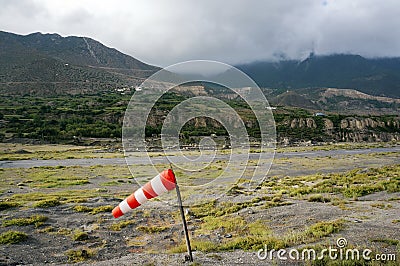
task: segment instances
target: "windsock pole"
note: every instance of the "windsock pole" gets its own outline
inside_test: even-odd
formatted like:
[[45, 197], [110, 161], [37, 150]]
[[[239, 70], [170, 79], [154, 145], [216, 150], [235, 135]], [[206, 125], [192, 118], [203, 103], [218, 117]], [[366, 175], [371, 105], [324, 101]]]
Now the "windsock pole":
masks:
[[185, 236], [187, 249], [188, 253], [185, 257], [185, 261], [188, 261], [193, 262], [193, 258], [192, 253], [189, 236], [188, 232], [187, 225], [184, 213], [184, 211], [182, 203], [181, 196], [178, 184], [176, 182], [176, 189], [178, 202], [178, 206], [180, 210], [182, 220], [183, 224], [183, 228]]

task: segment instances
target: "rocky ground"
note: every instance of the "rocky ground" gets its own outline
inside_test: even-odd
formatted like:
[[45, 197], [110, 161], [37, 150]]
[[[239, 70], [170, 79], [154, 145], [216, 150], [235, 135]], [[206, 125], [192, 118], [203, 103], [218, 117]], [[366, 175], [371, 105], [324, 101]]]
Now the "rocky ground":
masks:
[[[17, 244], [0, 244], [0, 265], [41, 265], [48, 264], [61, 265], [75, 263], [79, 265], [235, 265], [269, 265], [302, 264], [303, 261], [259, 260], [256, 250], [233, 249], [216, 251], [211, 248], [194, 245], [194, 263], [184, 262], [184, 249], [177, 249], [184, 241], [178, 209], [154, 200], [148, 202], [131, 213], [115, 220], [109, 211], [122, 200], [117, 192], [120, 187], [115, 185], [103, 186], [101, 182], [106, 181], [108, 177], [98, 176], [91, 178], [88, 184], [58, 188], [49, 188], [31, 187], [36, 178], [31, 174], [32, 180], [21, 186], [2, 184], [0, 202], [14, 202], [18, 199], [23, 203], [18, 206], [2, 207], [0, 211], [1, 222], [0, 233], [11, 231], [26, 232], [27, 238]], [[241, 228], [229, 229], [212, 225], [205, 216], [199, 215], [194, 208], [189, 208], [185, 211], [192, 240], [214, 243], [216, 247], [240, 238], [242, 234], [248, 234], [247, 226], [261, 221], [274, 239], [286, 238], [298, 234], [320, 221], [341, 221], [344, 225], [338, 230], [314, 239], [296, 239], [286, 248], [323, 247], [336, 246], [337, 238], [346, 238], [348, 247], [368, 248], [378, 253], [399, 255], [400, 227], [400, 192], [381, 191], [368, 193], [364, 196], [346, 197], [340, 193], [319, 193], [315, 200], [310, 200], [311, 195], [283, 194], [278, 200], [264, 198], [268, 190], [263, 188], [251, 194], [238, 190], [219, 199], [216, 208], [238, 206], [237, 210], [231, 211], [221, 216], [222, 220], [244, 222]], [[325, 162], [327, 172], [333, 171], [329, 162], [317, 157], [316, 161], [279, 161], [271, 172], [280, 175], [284, 167], [290, 167], [290, 176], [296, 176], [296, 169], [302, 174], [311, 174], [304, 170], [314, 163], [319, 167]], [[370, 162], [375, 168], [379, 162], [391, 165], [398, 161], [399, 152], [375, 156], [356, 157], [360, 166], [366, 167]], [[46, 199], [46, 194], [52, 197], [58, 192], [65, 192], [54, 206], [39, 206], [36, 204]], [[46, 218], [35, 223], [22, 225], [14, 219], [40, 217]], [[355, 165], [349, 164], [339, 170], [344, 171], [353, 169]], [[391, 172], [399, 178], [400, 172]], [[244, 202], [254, 202], [251, 204], [239, 205]], [[360, 172], [368, 172], [367, 167]], [[82, 194], [72, 194], [80, 190]], [[70, 188], [74, 189], [68, 197]], [[53, 168], [42, 171], [54, 171]], [[308, 181], [300, 181], [306, 185]], [[40, 192], [46, 193], [39, 197]], [[6, 175], [2, 180], [8, 180]]]

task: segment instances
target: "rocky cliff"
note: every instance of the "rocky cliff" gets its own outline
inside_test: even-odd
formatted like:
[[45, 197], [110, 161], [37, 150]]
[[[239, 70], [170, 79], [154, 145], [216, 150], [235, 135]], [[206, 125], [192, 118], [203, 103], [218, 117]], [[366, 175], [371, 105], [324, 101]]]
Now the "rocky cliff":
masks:
[[308, 117], [306, 118], [290, 118], [278, 123], [278, 142], [291, 143], [301, 141], [336, 141], [359, 142], [400, 141], [400, 117], [346, 117], [339, 119], [332, 119], [324, 117]]

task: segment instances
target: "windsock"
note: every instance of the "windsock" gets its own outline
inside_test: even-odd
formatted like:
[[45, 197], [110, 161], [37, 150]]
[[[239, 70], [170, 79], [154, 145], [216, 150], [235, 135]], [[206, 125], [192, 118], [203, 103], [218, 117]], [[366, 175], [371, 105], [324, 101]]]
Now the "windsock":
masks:
[[115, 218], [117, 218], [125, 214], [135, 208], [139, 206], [149, 199], [153, 198], [173, 189], [176, 187], [176, 181], [174, 173], [171, 169], [167, 169], [159, 174], [121, 202], [118, 206], [113, 209], [112, 213]]

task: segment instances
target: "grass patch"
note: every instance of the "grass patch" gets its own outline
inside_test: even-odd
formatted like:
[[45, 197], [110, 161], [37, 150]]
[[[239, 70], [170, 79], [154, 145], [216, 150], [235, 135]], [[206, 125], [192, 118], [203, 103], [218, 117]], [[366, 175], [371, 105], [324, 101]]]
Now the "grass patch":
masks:
[[61, 205], [61, 203], [59, 199], [57, 198], [50, 198], [52, 199], [47, 199], [39, 201], [33, 204], [33, 207], [46, 208], [53, 207]]
[[50, 233], [54, 232], [55, 228], [53, 226], [50, 226], [40, 229], [35, 230], [39, 233]]
[[65, 254], [68, 258], [68, 262], [74, 263], [81, 262], [85, 261], [89, 259], [95, 255], [95, 253], [93, 250], [89, 249], [79, 249], [75, 250], [69, 250], [65, 252]]
[[13, 202], [0, 202], [0, 211], [1, 211], [12, 208], [20, 206], [18, 205], [20, 204]]
[[72, 240], [77, 241], [84, 241], [88, 239], [89, 239], [89, 235], [85, 232], [78, 230], [74, 231], [74, 232], [72, 236]]
[[77, 212], [88, 212], [92, 211], [93, 208], [87, 206], [81, 205], [77, 205], [73, 207], [73, 210]]
[[125, 221], [121, 221], [117, 223], [112, 224], [109, 228], [110, 230], [115, 231], [120, 231], [124, 228], [135, 223], [135, 222], [131, 220], [127, 220]]
[[[302, 230], [294, 232], [290, 232], [281, 236], [275, 236], [272, 232], [262, 221], [258, 220], [254, 222], [248, 223], [244, 219], [235, 217], [215, 217], [211, 218], [207, 217], [203, 219], [204, 223], [201, 225], [201, 229], [196, 231], [196, 234], [201, 233], [213, 233], [213, 230], [219, 230], [226, 227], [225, 232], [231, 231], [234, 234], [232, 238], [224, 239], [219, 243], [208, 240], [196, 239], [192, 239], [192, 245], [195, 250], [206, 252], [231, 251], [237, 249], [248, 251], [255, 251], [267, 245], [269, 250], [285, 248], [298, 245], [311, 243], [337, 232], [343, 227], [343, 220], [327, 221], [322, 221], [311, 225]], [[172, 248], [168, 252], [179, 253], [186, 251], [186, 247], [183, 243]]]
[[381, 209], [388, 209], [392, 208], [392, 205], [391, 204], [379, 203], [374, 203], [369, 206]]
[[197, 231], [200, 233], [209, 233], [210, 231], [218, 229], [223, 231], [223, 233], [239, 233], [246, 229], [246, 222], [243, 218], [239, 216], [233, 217], [227, 217], [223, 216], [225, 217], [206, 217], [202, 218], [203, 222], [200, 230]]
[[397, 246], [400, 242], [399, 240], [393, 239], [389, 239], [386, 238], [382, 239], [373, 239], [372, 242], [375, 242], [384, 243], [388, 245], [392, 245]]
[[90, 213], [94, 215], [99, 213], [103, 213], [110, 212], [112, 211], [114, 207], [110, 205], [103, 205], [105, 206], [101, 206], [93, 208], [91, 212]]
[[308, 201], [311, 202], [319, 202], [324, 203], [332, 201], [328, 198], [327, 198], [320, 194], [313, 194], [308, 197]]
[[88, 158], [114, 158], [123, 157], [123, 154], [120, 152], [102, 152], [101, 147], [86, 146], [64, 145], [57, 144], [57, 145], [50, 144], [46, 145], [33, 145], [9, 143], [0, 143], [0, 160], [15, 160], [38, 159], [46, 159], [53, 158], [51, 159]]
[[[99, 177], [107, 179], [130, 180], [132, 176], [129, 171], [123, 166], [106, 165], [104, 166], [66, 166], [68, 167], [60, 166], [48, 167], [18, 168], [7, 168], [0, 172], [0, 187], [6, 189], [13, 187], [17, 184], [27, 187], [40, 189], [51, 188], [58, 188], [79, 187], [90, 183], [90, 179], [93, 178]], [[121, 183], [117, 181], [118, 184]]]
[[55, 232], [53, 233], [57, 235], [62, 235], [66, 236], [71, 234], [72, 232], [72, 230], [68, 228], [60, 228]]
[[135, 229], [144, 233], [159, 233], [167, 230], [171, 227], [167, 226], [139, 226]]
[[37, 227], [38, 227], [44, 223], [48, 218], [48, 217], [41, 215], [33, 215], [33, 216], [26, 218], [16, 218], [8, 220], [3, 221], [2, 225], [5, 227], [12, 226], [23, 226], [34, 225]]
[[26, 233], [17, 231], [6, 231], [0, 235], [0, 244], [16, 244], [21, 242], [27, 239], [27, 237], [28, 237]]
[[330, 235], [332, 233], [338, 232], [343, 226], [343, 221], [341, 220], [337, 220], [335, 221], [323, 221], [312, 225], [304, 232], [305, 236], [309, 237], [320, 238]]
[[[239, 237], [227, 242], [220, 244], [207, 240], [201, 240], [195, 239], [191, 240], [191, 244], [193, 249], [197, 251], [207, 252], [230, 251], [237, 249], [248, 250], [252, 250], [254, 251], [264, 247], [265, 244], [270, 249], [279, 249], [285, 247], [285, 243], [281, 240], [272, 236], [268, 237], [246, 236], [242, 236], [244, 237]], [[182, 253], [186, 251], [186, 245], [183, 243], [174, 247], [169, 250], [170, 253]]]
[[94, 189], [90, 190], [84, 189], [79, 190], [63, 190], [51, 192], [37, 192], [14, 194], [11, 196], [6, 198], [7, 201], [13, 203], [21, 205], [28, 205], [32, 204], [33, 205], [39, 202], [44, 200], [58, 198], [62, 203], [79, 202], [83, 202], [91, 198], [99, 197], [103, 191], [100, 189]]
[[82, 205], [77, 205], [72, 209], [77, 212], [86, 212], [94, 215], [99, 213], [110, 212], [112, 211], [114, 207], [110, 205], [106, 205], [97, 207], [90, 207]]
[[[267, 181], [263, 183], [264, 187], [271, 191], [282, 191], [292, 197], [303, 198], [305, 195], [327, 193], [340, 194], [348, 198], [355, 198], [381, 191], [386, 191], [390, 193], [400, 192], [400, 165], [398, 164], [377, 168], [371, 168], [367, 170], [360, 169], [356, 169], [343, 173], [319, 174], [295, 177], [271, 178]], [[324, 197], [318, 196], [312, 196], [312, 201], [325, 201]]]
[[243, 209], [254, 206], [262, 202], [265, 202], [265, 206], [266, 208], [291, 204], [292, 203], [282, 201], [281, 194], [278, 193], [278, 196], [270, 196], [256, 197], [249, 201], [243, 202], [223, 202], [218, 204], [216, 200], [215, 200], [198, 205], [191, 208], [192, 215], [197, 218], [201, 218], [209, 216], [217, 217], [235, 213]]

